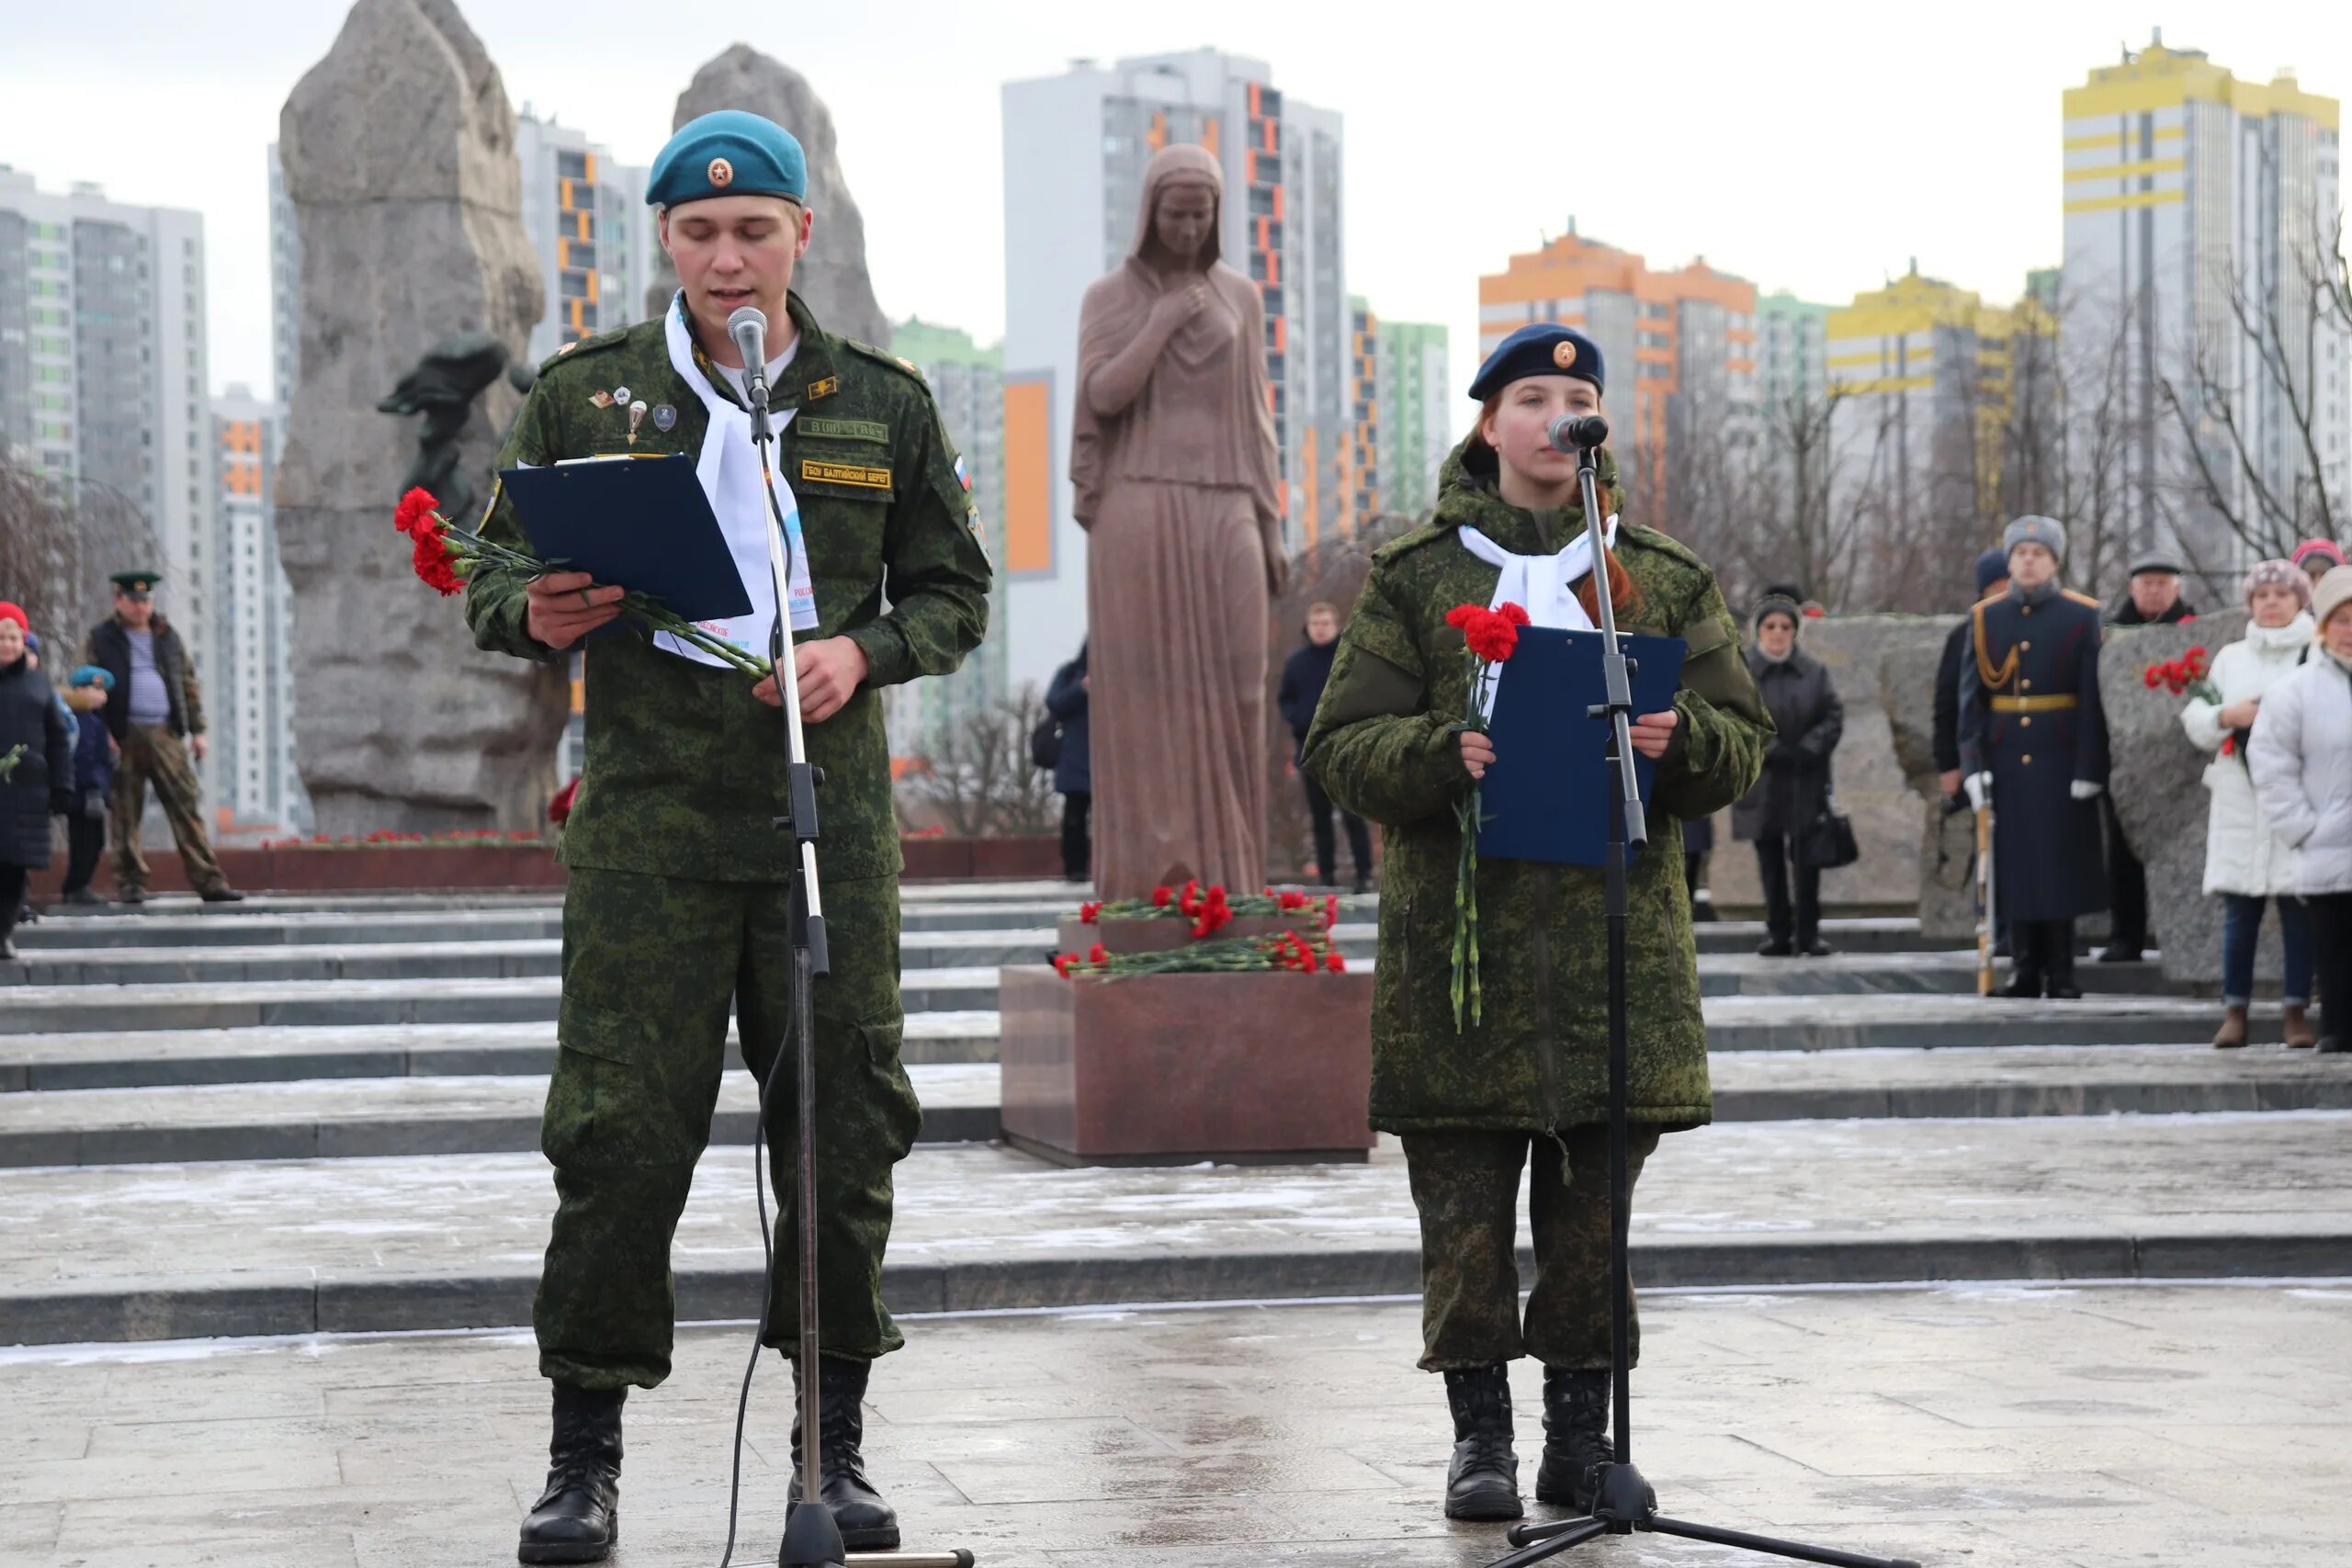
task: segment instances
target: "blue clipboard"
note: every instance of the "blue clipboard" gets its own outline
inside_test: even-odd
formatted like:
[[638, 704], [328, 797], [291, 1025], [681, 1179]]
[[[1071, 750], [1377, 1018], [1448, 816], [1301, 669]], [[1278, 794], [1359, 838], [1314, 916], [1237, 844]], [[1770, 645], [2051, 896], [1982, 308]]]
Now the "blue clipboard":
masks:
[[[1619, 771], [1608, 761], [1611, 728], [1587, 713], [1604, 699], [1601, 633], [1521, 626], [1516, 649], [1503, 668], [1489, 726], [1498, 756], [1483, 780], [1480, 857], [1600, 867], [1604, 860], [1611, 795], [1618, 790]], [[1634, 667], [1630, 682], [1635, 716], [1671, 707], [1688, 646], [1682, 638], [1620, 634], [1621, 643]], [[1636, 753], [1635, 771], [1645, 807], [1649, 803], [1657, 765]]]
[[697, 479], [694, 460], [682, 453], [660, 457], [623, 457], [501, 470], [499, 477], [535, 552], [543, 558], [562, 560], [562, 570], [588, 572], [598, 584], [613, 584], [650, 596], [690, 623], [748, 616], [753, 610], [724, 535]]

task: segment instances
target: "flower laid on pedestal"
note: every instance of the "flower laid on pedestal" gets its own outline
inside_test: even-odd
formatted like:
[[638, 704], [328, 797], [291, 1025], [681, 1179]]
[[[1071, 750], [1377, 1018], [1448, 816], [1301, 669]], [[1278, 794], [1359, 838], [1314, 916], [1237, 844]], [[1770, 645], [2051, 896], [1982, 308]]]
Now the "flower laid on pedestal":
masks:
[[[1521, 605], [1508, 602], [1498, 608], [1465, 603], [1447, 613], [1446, 624], [1463, 633], [1469, 678], [1468, 711], [1453, 733], [1487, 733], [1495, 686], [1502, 666], [1516, 650], [1519, 627], [1530, 624], [1530, 616]], [[1482, 821], [1482, 790], [1476, 784], [1455, 808], [1461, 839], [1455, 899], [1455, 922], [1452, 951], [1451, 998], [1457, 1032], [1461, 1032], [1465, 1004], [1473, 1025], [1483, 1021], [1476, 884], [1477, 831]]]
[[[1149, 898], [1083, 903], [1078, 914], [1081, 923], [1092, 925], [1107, 920], [1180, 919], [1190, 920], [1194, 940], [1206, 939], [1238, 918], [1275, 918], [1316, 909], [1318, 901], [1304, 892], [1268, 887], [1260, 895], [1230, 898], [1223, 886], [1212, 886], [1204, 891], [1197, 880], [1188, 881], [1181, 891], [1165, 886], [1156, 888]], [[1336, 924], [1339, 908], [1338, 895], [1327, 895], [1319, 901], [1322, 928], [1327, 932]]]
[[[478, 563], [511, 567], [533, 577], [562, 567], [561, 560], [547, 560], [489, 540], [458, 526], [437, 513], [435, 497], [420, 488], [413, 488], [401, 500], [394, 514], [397, 530], [413, 540], [413, 565], [419, 579], [447, 597], [460, 592]], [[656, 632], [665, 632], [722, 660], [748, 674], [763, 679], [772, 672], [766, 661], [708, 634], [649, 595], [628, 592], [618, 603], [623, 618], [639, 620]]]
[[1293, 931], [1275, 935], [1202, 941], [1158, 952], [1114, 954], [1098, 942], [1085, 956], [1063, 953], [1053, 960], [1054, 969], [1066, 979], [1092, 975], [1107, 978], [1156, 975], [1287, 971], [1306, 975], [1346, 972], [1345, 959], [1323, 936], [1310, 942]]

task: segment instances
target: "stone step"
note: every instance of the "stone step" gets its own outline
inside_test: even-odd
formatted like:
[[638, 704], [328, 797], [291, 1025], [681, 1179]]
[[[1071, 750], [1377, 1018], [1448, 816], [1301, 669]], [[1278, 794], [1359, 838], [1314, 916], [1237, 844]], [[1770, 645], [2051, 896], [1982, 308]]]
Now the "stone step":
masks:
[[[249, 983], [0, 987], [0, 1042], [20, 1033], [147, 1030], [242, 1029], [271, 1024], [479, 1023], [547, 1021], [557, 1018], [561, 980], [552, 974], [523, 977], [433, 978], [427, 985], [412, 978], [260, 981]], [[905, 970], [899, 981], [903, 1005], [908, 1013], [994, 1009], [999, 970], [991, 967]]]
[[[273, 1084], [305, 1080], [547, 1074], [556, 1053], [556, 1024], [548, 1020], [515, 1023], [259, 1026], [228, 1029], [103, 1031], [28, 1035], [0, 1041], [0, 1093], [231, 1084]], [[901, 1056], [909, 1065], [993, 1062], [997, 1055], [998, 1015], [993, 1011], [933, 1011], [906, 1017]], [[728, 1061], [740, 1068], [741, 1054], [730, 1033]]]
[[[28, 956], [63, 951], [302, 947], [384, 943], [510, 942], [560, 937], [563, 913], [559, 903], [492, 908], [402, 908], [374, 911], [266, 911], [250, 915], [177, 913], [91, 915], [47, 920], [19, 928], [15, 942]], [[1077, 898], [1049, 900], [1013, 898], [946, 902], [903, 899], [902, 928], [907, 934], [1012, 931], [1050, 932], [1059, 917], [1075, 911]], [[1348, 899], [1342, 907], [1367, 919], [1377, 909], [1377, 898]], [[1746, 939], [1749, 949], [1760, 936]]]
[[[51, 1010], [62, 1020], [42, 1032], [0, 1032], [0, 1092], [414, 1075], [452, 1076], [546, 1072], [554, 1056], [553, 992], [536, 1016], [507, 1023], [451, 1018], [425, 1022], [330, 1023], [255, 1021], [278, 1005], [245, 1009], [231, 1022], [171, 1023], [160, 1010], [141, 1021], [107, 1022], [70, 1009]], [[2177, 998], [2088, 998], [2075, 1002], [2032, 1002], [1959, 997], [1881, 996], [1833, 998], [1718, 998], [1704, 1002], [1711, 1050], [1725, 1052], [2066, 1046], [2188, 1045], [2208, 1041], [2219, 1021], [2215, 1004]], [[993, 1010], [908, 1012], [904, 1058], [912, 1062], [985, 1062], [998, 1059], [998, 1015]], [[2256, 1004], [2252, 1033], [2257, 1043], [2277, 1044], [2282, 1036], [2276, 1005]], [[296, 1014], [316, 1010], [317, 1002], [297, 998], [282, 1008]]]
[[[539, 1076], [421, 1077], [300, 1080], [274, 1084], [62, 1091], [0, 1096], [0, 1168], [527, 1152], [537, 1148], [548, 1079]], [[910, 1066], [924, 1111], [922, 1143], [990, 1141], [1000, 1136], [998, 1075], [993, 1064]], [[727, 1075], [711, 1134], [715, 1144], [747, 1145], [757, 1122], [758, 1089], [750, 1074], [739, 1070]]]
[[[1672, 1138], [1649, 1166], [1634, 1204], [1637, 1276], [1645, 1284], [1740, 1287], [1902, 1281], [2352, 1276], [2352, 1111], [2257, 1114], [1720, 1124]], [[0, 1345], [506, 1325], [527, 1322], [553, 1200], [548, 1168], [536, 1153], [66, 1168], [0, 1173]], [[1365, 1165], [1062, 1170], [988, 1145], [921, 1147], [897, 1170], [897, 1219], [884, 1289], [898, 1309], [934, 1312], [1107, 1303], [1404, 1294], [1419, 1289], [1419, 1236], [1401, 1157], [1385, 1147]], [[676, 1237], [678, 1315], [691, 1321], [754, 1314], [762, 1252], [742, 1151], [707, 1154]]]
[[[0, 1096], [0, 1168], [515, 1152], [537, 1149], [547, 1077], [537, 1075], [351, 1077], [192, 1087], [62, 1090]], [[2352, 1109], [2352, 1062], [2273, 1048], [2233, 1055], [2196, 1047], [2080, 1047], [2050, 1049], [1730, 1054], [1712, 1060], [1718, 1122], [2084, 1115]], [[1001, 1136], [998, 1068], [992, 1064], [916, 1064], [908, 1069], [925, 1108], [924, 1142], [989, 1141]], [[757, 1111], [757, 1089], [747, 1072], [726, 1077], [711, 1136], [715, 1144], [748, 1144]]]

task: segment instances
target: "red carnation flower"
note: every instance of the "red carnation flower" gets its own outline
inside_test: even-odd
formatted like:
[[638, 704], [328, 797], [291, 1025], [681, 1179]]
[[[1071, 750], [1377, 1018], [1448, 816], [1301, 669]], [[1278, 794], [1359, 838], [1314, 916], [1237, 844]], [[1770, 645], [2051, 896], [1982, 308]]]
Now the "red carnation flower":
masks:
[[1444, 619], [1448, 626], [1459, 630], [1465, 630], [1473, 618], [1492, 613], [1484, 606], [1464, 602], [1449, 611]]
[[436, 498], [420, 487], [413, 487], [401, 498], [396, 509], [395, 519], [396, 528], [404, 535], [413, 535], [421, 525], [429, 524], [437, 509]]
[[1166, 886], [1159, 886], [1152, 891], [1151, 901], [1156, 907], [1164, 908], [1170, 905], [1174, 896], [1171, 888]]
[[1343, 955], [1336, 951], [1328, 955], [1327, 967], [1330, 973], [1345, 973], [1346, 964]]
[[1488, 611], [1483, 619], [1474, 620], [1464, 627], [1465, 641], [1476, 657], [1488, 663], [1507, 662], [1515, 649], [1518, 637], [1517, 626], [1502, 615]]
[[1080, 911], [1080, 923], [1091, 924], [1097, 922], [1102, 905], [1098, 901], [1082, 903]]
[[1060, 977], [1069, 978], [1072, 968], [1078, 961], [1074, 954], [1061, 954], [1055, 957], [1052, 961], [1053, 966]]
[[1094, 964], [1102, 964], [1108, 962], [1109, 955], [1103, 943], [1098, 942], [1091, 946], [1088, 955], [1088, 963]]
[[1340, 904], [1339, 897], [1335, 894], [1326, 896], [1324, 913], [1324, 928], [1328, 932], [1336, 925]]
[[2143, 679], [2145, 686], [2152, 691], [2163, 683], [2163, 676], [2159, 666], [2151, 663], [2143, 671]]
[[1505, 602], [1496, 612], [1514, 626], [1522, 626], [1532, 624], [1529, 613], [1516, 602]]
[[412, 536], [413, 541], [413, 568], [421, 580], [446, 597], [463, 590], [464, 580], [457, 571], [445, 540], [437, 526], [422, 525]]

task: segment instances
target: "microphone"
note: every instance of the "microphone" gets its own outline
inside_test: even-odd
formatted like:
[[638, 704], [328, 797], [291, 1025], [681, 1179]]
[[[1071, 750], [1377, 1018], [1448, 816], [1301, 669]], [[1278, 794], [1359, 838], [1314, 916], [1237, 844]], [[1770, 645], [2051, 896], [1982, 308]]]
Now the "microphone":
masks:
[[764, 369], [764, 339], [768, 321], [757, 307], [746, 304], [734, 310], [728, 319], [728, 333], [744, 363], [746, 400], [752, 416], [752, 433], [755, 443], [767, 438], [769, 432], [768, 411], [770, 391]]
[[1564, 414], [1552, 422], [1548, 428], [1549, 444], [1553, 449], [1563, 452], [1583, 450], [1600, 446], [1607, 440], [1609, 429], [1606, 420], [1598, 414], [1586, 415]]

